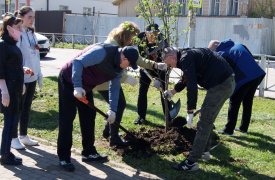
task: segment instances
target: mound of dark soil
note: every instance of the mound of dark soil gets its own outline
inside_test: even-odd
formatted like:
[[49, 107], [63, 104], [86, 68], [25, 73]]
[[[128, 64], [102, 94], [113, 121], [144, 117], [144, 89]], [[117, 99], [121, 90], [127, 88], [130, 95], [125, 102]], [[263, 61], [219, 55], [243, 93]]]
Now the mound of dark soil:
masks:
[[[123, 155], [130, 154], [134, 156], [141, 157], [146, 157], [150, 156], [155, 153], [160, 154], [171, 154], [175, 155], [188, 152], [191, 148], [194, 138], [195, 138], [196, 130], [185, 127], [176, 128], [176, 127], [169, 129], [166, 133], [164, 127], [160, 127], [153, 129], [149, 130], [142, 127], [139, 132], [131, 132], [136, 138], [132, 137], [131, 135], [127, 135], [123, 138], [129, 142], [129, 147], [125, 149], [121, 149], [115, 148], [119, 154]], [[213, 133], [212, 137], [215, 144], [219, 139], [217, 135]]]

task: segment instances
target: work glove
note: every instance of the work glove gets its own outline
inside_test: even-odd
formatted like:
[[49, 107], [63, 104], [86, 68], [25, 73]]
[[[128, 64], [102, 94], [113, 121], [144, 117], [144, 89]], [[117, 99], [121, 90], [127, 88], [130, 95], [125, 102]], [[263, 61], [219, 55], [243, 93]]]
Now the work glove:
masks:
[[4, 107], [8, 107], [10, 103], [10, 97], [8, 92], [2, 92], [4, 91], [1, 92], [2, 98], [2, 103]]
[[194, 127], [193, 126], [193, 121], [194, 113], [188, 113], [187, 116], [186, 121], [187, 119], [187, 126], [190, 128]]
[[76, 87], [74, 88], [74, 92], [73, 92], [75, 97], [79, 99], [80, 99], [84, 98], [86, 94], [85, 90], [81, 87]]
[[26, 87], [24, 83], [23, 86], [22, 94], [23, 96], [26, 92]]
[[161, 87], [161, 82], [159, 80], [155, 79], [154, 80], [153, 88], [154, 86], [156, 89], [160, 89]]
[[107, 113], [108, 117], [106, 119], [107, 122], [111, 124], [113, 124], [115, 121], [116, 117], [116, 113], [114, 111], [110, 110], [109, 109]]
[[166, 71], [167, 69], [167, 64], [165, 63], [155, 63], [154, 66], [154, 68], [162, 71]]
[[39, 89], [41, 90], [43, 86], [43, 76], [41, 75], [37, 77], [39, 78], [37, 80]]
[[171, 99], [173, 96], [174, 94], [170, 91], [172, 90], [167, 90], [164, 92], [164, 96], [167, 97], [168, 100], [171, 101]]
[[130, 84], [131, 86], [135, 86], [138, 82], [137, 79], [129, 75], [127, 75], [127, 77], [124, 82]]

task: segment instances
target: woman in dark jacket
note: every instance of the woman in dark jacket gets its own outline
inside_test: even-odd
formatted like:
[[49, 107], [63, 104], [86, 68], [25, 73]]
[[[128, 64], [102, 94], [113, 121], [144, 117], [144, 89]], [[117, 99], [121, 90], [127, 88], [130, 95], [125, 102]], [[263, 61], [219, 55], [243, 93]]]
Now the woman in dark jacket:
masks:
[[4, 116], [4, 126], [2, 134], [1, 151], [1, 165], [22, 165], [22, 159], [17, 157], [11, 153], [10, 149], [11, 147], [12, 131], [17, 121], [18, 116], [21, 106], [21, 99], [23, 91], [24, 75], [22, 63], [22, 55], [20, 50], [16, 45], [16, 43], [19, 39], [21, 34], [19, 30], [23, 21], [12, 15], [8, 14], [3, 18], [3, 28], [1, 32], [0, 49], [0, 80], [1, 98], [0, 109]]

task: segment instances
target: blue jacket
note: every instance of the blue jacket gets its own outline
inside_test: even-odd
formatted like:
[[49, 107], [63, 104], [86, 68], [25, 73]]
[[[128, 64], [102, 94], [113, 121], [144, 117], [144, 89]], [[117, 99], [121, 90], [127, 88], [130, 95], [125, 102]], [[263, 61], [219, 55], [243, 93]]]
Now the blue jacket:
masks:
[[218, 53], [228, 61], [234, 71], [235, 75], [236, 85], [235, 92], [242, 86], [247, 83], [261, 76], [265, 76], [265, 73], [257, 63], [254, 59], [251, 53], [244, 45], [240, 44], [235, 44], [231, 39], [227, 39], [229, 40], [222, 41], [216, 50]]

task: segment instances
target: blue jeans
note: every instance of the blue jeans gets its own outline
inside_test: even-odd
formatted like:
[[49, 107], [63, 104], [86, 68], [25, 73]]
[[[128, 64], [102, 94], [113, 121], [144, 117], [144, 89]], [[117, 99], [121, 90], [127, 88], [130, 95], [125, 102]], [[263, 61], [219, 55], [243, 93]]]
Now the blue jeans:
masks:
[[17, 121], [18, 117], [18, 114], [11, 112], [4, 112], [4, 125], [2, 133], [1, 151], [1, 157], [6, 156], [10, 154], [11, 143], [12, 137], [12, 132], [13, 130], [16, 126]]

